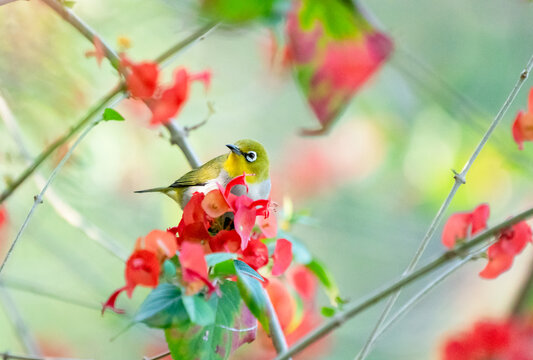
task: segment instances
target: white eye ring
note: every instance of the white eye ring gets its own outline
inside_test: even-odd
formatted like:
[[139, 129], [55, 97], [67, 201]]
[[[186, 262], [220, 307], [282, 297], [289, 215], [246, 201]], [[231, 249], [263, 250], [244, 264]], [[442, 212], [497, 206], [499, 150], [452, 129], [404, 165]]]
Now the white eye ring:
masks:
[[245, 157], [248, 162], [253, 162], [257, 159], [257, 155], [256, 152], [252, 151], [249, 152], [245, 154], [247, 155]]

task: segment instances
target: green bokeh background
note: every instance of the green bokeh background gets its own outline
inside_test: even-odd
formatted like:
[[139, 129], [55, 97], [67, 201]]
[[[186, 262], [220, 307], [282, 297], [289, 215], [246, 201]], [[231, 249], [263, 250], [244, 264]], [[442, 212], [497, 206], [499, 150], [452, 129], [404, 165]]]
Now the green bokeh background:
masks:
[[[260, 140], [269, 151], [273, 168], [275, 200], [282, 203], [284, 195], [293, 199], [296, 209], [309, 209], [314, 220], [311, 225], [298, 225], [293, 231], [332, 271], [345, 298], [356, 300], [400, 275], [452, 185], [452, 169], [461, 169], [511, 89], [533, 48], [533, 5], [523, 0], [419, 1], [376, 0], [364, 3], [395, 40], [396, 52], [385, 68], [364, 87], [326, 138], [298, 138], [299, 129], [317, 124], [291, 77], [270, 69], [267, 58], [268, 33], [261, 25], [237, 29], [219, 29], [180, 55], [164, 73], [169, 79], [173, 68], [184, 65], [192, 71], [211, 70], [214, 78], [208, 94], [195, 84], [190, 100], [178, 120], [185, 125], [193, 125], [206, 118], [208, 101], [213, 102], [217, 112], [189, 137], [200, 158], [205, 161], [226, 150], [223, 145], [245, 137]], [[175, 225], [180, 215], [174, 203], [162, 196], [133, 194], [134, 190], [170, 183], [190, 168], [177, 147], [170, 146], [165, 131], [147, 127], [146, 110], [122, 103], [118, 108], [128, 121], [99, 124], [79, 147], [51, 187], [85, 217], [129, 251], [137, 238], [154, 229]], [[101, 68], [83, 55], [92, 46], [39, 1], [20, 1], [0, 7], [0, 91], [16, 116], [31, 153], [36, 154], [71, 126], [116, 83], [116, 73], [105, 60]], [[476, 276], [484, 265], [484, 259], [470, 264], [447, 280], [381, 338], [369, 359], [435, 359], [446, 335], [467, 327], [478, 318], [505, 316], [533, 257], [529, 247], [517, 259], [511, 271], [490, 282]], [[123, 282], [123, 264], [57, 215], [46, 200], [34, 216], [2, 275], [15, 282], [37, 284], [53, 293], [87, 301], [96, 307]], [[128, 324], [120, 317], [39, 296], [23, 291], [7, 288], [33, 335], [48, 346], [66, 348], [72, 357], [99, 359], [139, 359], [162, 349], [162, 333], [137, 326], [110, 342]], [[518, 108], [526, 108], [527, 92], [532, 84], [529, 80], [467, 176], [467, 184], [460, 189], [447, 213], [470, 209], [481, 202], [490, 202], [492, 224], [533, 205], [531, 190], [533, 145], [519, 153], [511, 137], [510, 126]], [[73, 9], [113, 45], [120, 34], [130, 38], [134, 47], [128, 52], [134, 60], [152, 59], [199, 27], [196, 14], [189, 1], [79, 0]], [[351, 359], [356, 355], [379, 314], [380, 305], [347, 323], [330, 337], [319, 359]], [[5, 254], [39, 189], [29, 180], [6, 202], [10, 217], [7, 228], [0, 235], [1, 254]], [[311, 147], [327, 154], [336, 171], [310, 191], [301, 188], [314, 178], [312, 166], [289, 175]], [[22, 171], [24, 162], [2, 121], [0, 125], [0, 177], [14, 177]], [[24, 352], [3, 308], [0, 312], [0, 351]], [[130, 302], [121, 297], [120, 302], [131, 314], [148, 292], [139, 288]], [[437, 233], [422, 260], [427, 261], [443, 251]], [[52, 156], [39, 171], [47, 177], [59, 159]], [[401, 299], [405, 301], [418, 285], [406, 289]]]

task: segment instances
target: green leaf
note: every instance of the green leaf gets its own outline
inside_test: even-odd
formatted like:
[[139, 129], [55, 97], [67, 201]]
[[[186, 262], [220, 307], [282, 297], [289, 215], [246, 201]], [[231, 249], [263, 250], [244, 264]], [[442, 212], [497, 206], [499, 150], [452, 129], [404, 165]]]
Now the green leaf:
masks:
[[136, 322], [141, 322], [151, 327], [160, 328], [168, 328], [174, 324], [189, 320], [188, 319], [188, 315], [181, 300], [182, 296], [181, 289], [172, 284], [164, 283], [154, 289], [146, 298], [139, 309], [133, 320]]
[[236, 275], [235, 265], [233, 260], [227, 260], [214, 265], [214, 266], [212, 270], [212, 274], [216, 277], [222, 277], [227, 276]]
[[338, 300], [340, 299], [339, 295], [339, 291], [336, 283], [332, 275], [319, 260], [313, 259], [310, 263], [306, 264], [306, 267], [315, 274], [315, 275], [324, 288], [326, 293], [328, 296], [331, 304], [335, 306], [339, 304]]
[[165, 278], [169, 280], [175, 277], [176, 277], [176, 267], [170, 259], [168, 259], [164, 261], [163, 266], [163, 273]]
[[64, 6], [69, 8], [73, 8], [73, 7], [76, 3], [76, 1], [64, 0], [62, 2]]
[[227, 281], [220, 285], [221, 297], [213, 295], [207, 302], [215, 314], [215, 322], [206, 326], [199, 326], [191, 322], [184, 322], [165, 330], [166, 339], [173, 359], [188, 360], [194, 360], [198, 359], [213, 360], [227, 359], [231, 353], [243, 344], [254, 340], [257, 328], [257, 321], [248, 310], [241, 298], [236, 283]]
[[215, 314], [212, 308], [205, 299], [204, 297], [197, 294], [193, 296], [183, 296], [182, 300], [186, 310], [189, 316], [190, 321], [196, 324], [204, 326], [214, 323], [215, 319]]
[[222, 252], [219, 252], [215, 253], [207, 254], [205, 257], [207, 264], [210, 267], [225, 261], [235, 259], [237, 258], [237, 254], [231, 253]]
[[123, 121], [125, 120], [123, 116], [115, 110], [111, 108], [106, 108], [104, 111], [102, 119], [105, 121]]
[[322, 307], [321, 310], [322, 315], [326, 317], [331, 317], [335, 314], [336, 310], [335, 308], [331, 307]]
[[234, 265], [238, 276], [239, 273], [248, 275], [249, 276], [258, 279], [256, 280], [264, 281], [264, 278], [256, 271], [247, 264], [244, 262], [240, 260], [234, 260]]
[[266, 18], [272, 17], [276, 0], [204, 0], [202, 3], [202, 9], [205, 14], [217, 20], [224, 21], [230, 23], [241, 23], [253, 20], [261, 17]]
[[269, 333], [268, 306], [266, 298], [266, 293], [259, 281], [257, 275], [260, 279], [264, 279], [260, 275], [243, 262], [236, 260], [235, 262], [235, 266], [237, 277], [237, 285], [242, 298], [250, 311], [259, 321], [267, 333]]

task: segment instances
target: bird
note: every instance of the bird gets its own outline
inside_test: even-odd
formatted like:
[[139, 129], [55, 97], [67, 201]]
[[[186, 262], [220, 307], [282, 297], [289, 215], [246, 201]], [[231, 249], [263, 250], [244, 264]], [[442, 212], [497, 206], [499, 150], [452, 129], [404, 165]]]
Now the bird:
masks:
[[190, 171], [168, 186], [135, 191], [135, 193], [162, 192], [178, 203], [182, 210], [196, 191], [206, 194], [212, 190], [218, 189], [218, 183], [224, 188], [233, 179], [244, 174], [248, 188], [248, 193], [244, 185], [238, 185], [232, 188], [231, 192], [236, 195], [241, 195], [245, 194], [253, 200], [265, 199], [269, 197], [271, 186], [268, 155], [262, 144], [254, 140], [248, 139], [243, 139], [227, 146], [231, 152], [216, 157], [197, 168]]

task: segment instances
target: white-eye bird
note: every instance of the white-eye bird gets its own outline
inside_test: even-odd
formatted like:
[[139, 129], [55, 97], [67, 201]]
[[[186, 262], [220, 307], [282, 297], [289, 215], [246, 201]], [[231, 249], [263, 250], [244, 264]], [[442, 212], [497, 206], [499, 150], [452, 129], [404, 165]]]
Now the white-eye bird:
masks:
[[[216, 157], [199, 167], [188, 172], [169, 186], [136, 191], [136, 193], [159, 192], [166, 194], [174, 200], [183, 208], [195, 192], [201, 192], [205, 194], [214, 189], [218, 188], [217, 183], [224, 187], [235, 177], [246, 174], [246, 179], [249, 189], [247, 195], [254, 200], [267, 199], [270, 193], [271, 185], [269, 170], [269, 161], [267, 153], [263, 146], [258, 142], [250, 139], [238, 140], [234, 145], [226, 145], [231, 151], [227, 154]], [[245, 193], [245, 186], [237, 185], [231, 191], [236, 195], [241, 195]]]

